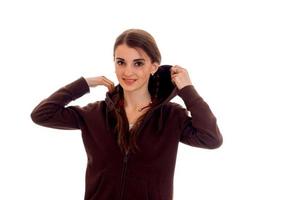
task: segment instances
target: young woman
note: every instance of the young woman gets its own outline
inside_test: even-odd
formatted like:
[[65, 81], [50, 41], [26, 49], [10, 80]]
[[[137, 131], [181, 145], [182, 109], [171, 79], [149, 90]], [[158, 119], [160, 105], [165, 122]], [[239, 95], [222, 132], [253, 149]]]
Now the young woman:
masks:
[[[114, 47], [114, 55], [115, 71], [119, 84], [115, 86], [113, 82], [103, 76], [80, 78], [58, 90], [38, 104], [31, 113], [32, 120], [37, 124], [48, 127], [60, 129], [81, 129], [88, 160], [86, 174], [85, 200], [171, 200], [173, 196], [173, 178], [179, 141], [192, 146], [211, 149], [219, 147], [222, 143], [222, 137], [218, 128], [215, 117], [206, 103], [199, 95], [192, 84], [186, 69], [179, 66], [160, 65], [161, 57], [159, 50], [153, 37], [144, 30], [136, 29], [130, 29], [123, 32], [116, 40]], [[94, 87], [103, 85], [108, 88], [105, 100], [90, 103], [84, 107], [74, 106], [66, 106], [69, 102], [76, 99], [89, 92], [90, 87]], [[184, 101], [186, 109], [180, 105], [169, 101], [178, 94]], [[191, 113], [189, 117], [187, 110]]]

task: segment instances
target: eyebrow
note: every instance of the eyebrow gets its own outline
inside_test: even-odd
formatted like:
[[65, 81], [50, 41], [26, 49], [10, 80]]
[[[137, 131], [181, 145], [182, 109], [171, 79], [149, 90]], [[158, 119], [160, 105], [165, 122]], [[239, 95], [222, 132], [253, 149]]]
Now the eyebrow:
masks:
[[[134, 59], [134, 61], [145, 61], [145, 59], [140, 58], [138, 59]], [[125, 59], [119, 57], [115, 58], [119, 60], [125, 61]]]

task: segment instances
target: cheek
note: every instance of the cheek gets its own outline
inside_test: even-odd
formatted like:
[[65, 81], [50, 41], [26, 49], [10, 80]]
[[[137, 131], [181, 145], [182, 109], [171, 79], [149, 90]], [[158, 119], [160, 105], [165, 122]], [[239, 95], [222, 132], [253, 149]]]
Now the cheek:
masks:
[[120, 70], [115, 69], [115, 73], [118, 80], [120, 80], [121, 74]]
[[115, 67], [115, 72], [117, 75], [121, 74], [121, 69], [119, 67]]
[[138, 76], [144, 81], [147, 81], [149, 78], [149, 74], [147, 73], [142, 73]]

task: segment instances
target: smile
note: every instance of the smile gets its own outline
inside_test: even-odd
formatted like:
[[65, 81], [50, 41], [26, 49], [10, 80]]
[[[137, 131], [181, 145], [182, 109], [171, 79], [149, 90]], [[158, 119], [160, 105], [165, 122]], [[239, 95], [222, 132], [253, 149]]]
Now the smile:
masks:
[[124, 79], [122, 80], [126, 83], [125, 84], [129, 85], [133, 84], [136, 80], [137, 79]]

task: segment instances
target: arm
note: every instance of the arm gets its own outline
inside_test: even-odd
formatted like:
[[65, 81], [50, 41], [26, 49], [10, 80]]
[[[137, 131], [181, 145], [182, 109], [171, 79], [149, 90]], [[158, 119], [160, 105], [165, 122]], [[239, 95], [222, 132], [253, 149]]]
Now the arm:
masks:
[[88, 82], [82, 77], [75, 81], [61, 88], [55, 92], [47, 98], [40, 102], [32, 111], [31, 116], [32, 121], [39, 125], [52, 128], [63, 129], [79, 129], [81, 120], [78, 112], [79, 106], [71, 106], [65, 107], [68, 103], [84, 95], [85, 93], [90, 92]]
[[208, 105], [199, 95], [195, 89], [193, 85], [188, 85], [179, 90], [178, 94], [183, 100], [187, 108], [191, 113], [191, 117], [188, 116], [186, 109], [182, 108], [180, 114], [180, 121], [182, 122], [181, 127], [181, 134], [180, 141], [188, 145], [210, 149], [212, 149], [220, 147], [223, 141], [223, 139], [216, 122], [217, 121], [215, 117], [211, 111]]

